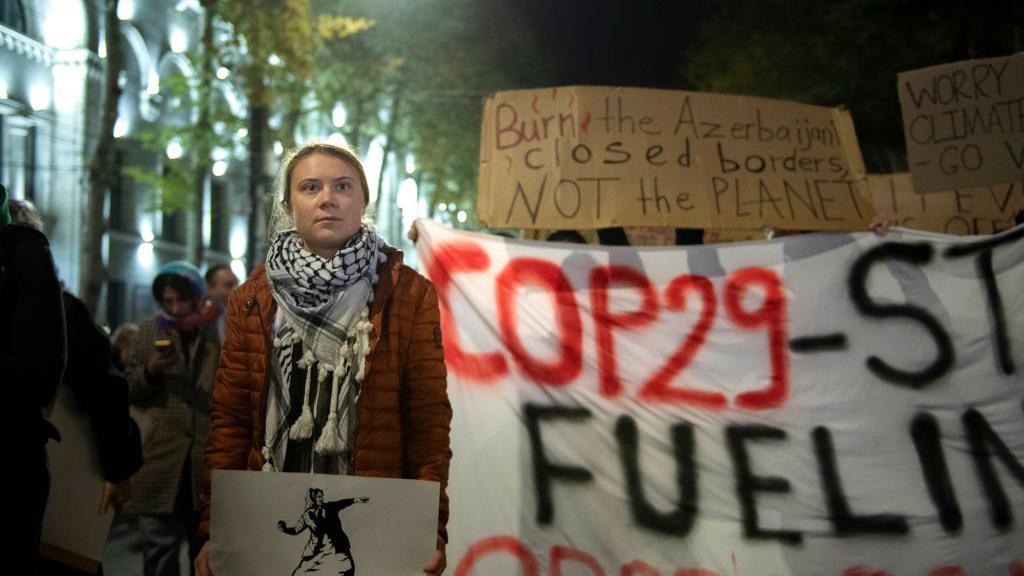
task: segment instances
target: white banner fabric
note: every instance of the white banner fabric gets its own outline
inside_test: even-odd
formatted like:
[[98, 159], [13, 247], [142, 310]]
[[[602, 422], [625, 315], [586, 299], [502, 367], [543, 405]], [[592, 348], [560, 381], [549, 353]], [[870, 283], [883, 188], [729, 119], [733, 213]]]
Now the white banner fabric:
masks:
[[797, 235], [766, 242], [646, 249], [531, 242], [452, 230], [420, 220], [418, 253], [438, 291], [453, 411], [449, 572], [456, 576], [513, 574], [727, 576], [883, 576], [1024, 575], [1024, 239], [1024, 226], [990, 237], [959, 237], [897, 229], [883, 239], [870, 233]]

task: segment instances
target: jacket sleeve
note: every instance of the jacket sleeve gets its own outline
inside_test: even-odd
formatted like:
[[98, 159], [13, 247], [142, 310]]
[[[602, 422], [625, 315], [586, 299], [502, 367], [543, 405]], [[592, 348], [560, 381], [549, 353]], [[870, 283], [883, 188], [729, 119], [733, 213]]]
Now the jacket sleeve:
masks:
[[279, 524], [280, 530], [287, 535], [297, 535], [306, 530], [309, 526], [307, 519], [308, 514], [304, 513], [302, 517], [292, 526], [288, 526], [283, 520]]
[[327, 511], [332, 513], [336, 513], [354, 504], [355, 502], [355, 498], [347, 498], [334, 501], [324, 503], [324, 507]]
[[[10, 267], [7, 281], [14, 286], [8, 293], [13, 295], [11, 325], [2, 327], [17, 336], [10, 340], [12, 344], [8, 349], [0, 350], [0, 366], [4, 367], [4, 381], [14, 382], [18, 385], [5, 387], [7, 396], [3, 405], [22, 410], [42, 410], [53, 400], [64, 371], [66, 359], [66, 343], [62, 301], [62, 291], [45, 237], [35, 231], [16, 230], [20, 233], [7, 258]], [[0, 413], [7, 411], [0, 406]]]
[[124, 375], [128, 384], [129, 398], [130, 403], [134, 405], [144, 404], [154, 398], [161, 389], [162, 379], [158, 377], [152, 379], [147, 376], [145, 369], [149, 354], [153, 349], [153, 343], [156, 331], [155, 321], [147, 320], [140, 323], [139, 328], [139, 334], [132, 344], [128, 359], [125, 366]]
[[402, 408], [403, 436], [406, 440], [405, 467], [407, 477], [440, 482], [438, 536], [440, 541], [447, 542], [448, 499], [446, 491], [451, 455], [449, 434], [452, 411], [447, 392], [447, 384], [440, 329], [440, 315], [436, 293], [432, 285], [424, 279], [425, 287], [416, 309], [407, 357], [402, 375], [403, 396]]
[[128, 386], [124, 377], [113, 365], [109, 338], [95, 323], [84, 303], [65, 293], [64, 300], [69, 349], [67, 371], [65, 380], [82, 410], [87, 413], [93, 425], [102, 468], [106, 479], [111, 482], [118, 482], [128, 478], [142, 466], [141, 445], [138, 428], [129, 416]]
[[235, 289], [228, 302], [225, 336], [212, 393], [210, 416], [210, 429], [205, 454], [205, 464], [203, 478], [202, 514], [198, 532], [199, 537], [204, 540], [209, 537], [212, 484], [212, 471], [216, 469], [247, 470], [249, 452], [254, 428], [250, 400], [250, 381], [254, 376], [250, 364], [250, 358], [258, 355], [246, 350], [247, 338], [264, 338], [263, 334], [247, 333], [245, 329], [246, 302], [242, 298], [250, 290]]

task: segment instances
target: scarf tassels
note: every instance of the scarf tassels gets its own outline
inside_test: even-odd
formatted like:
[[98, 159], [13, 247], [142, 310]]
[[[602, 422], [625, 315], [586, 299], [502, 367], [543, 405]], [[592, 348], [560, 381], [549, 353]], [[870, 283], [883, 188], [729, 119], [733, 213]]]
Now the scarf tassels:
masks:
[[302, 412], [300, 416], [291, 427], [289, 433], [289, 437], [293, 440], [303, 440], [311, 438], [314, 426], [314, 417], [310, 405], [311, 379], [313, 371], [314, 358], [312, 352], [307, 352], [297, 361], [296, 366], [301, 369], [305, 370], [305, 381]]
[[343, 454], [347, 447], [340, 429], [338, 421], [340, 381], [343, 377], [345, 381], [342, 398], [347, 397], [350, 386], [347, 376], [348, 368], [345, 356], [349, 348], [346, 344], [339, 352], [339, 358], [332, 375], [332, 391], [330, 403], [331, 409], [328, 419], [314, 448], [315, 452], [322, 455], [332, 454], [337, 455]]
[[[280, 323], [275, 344], [283, 394], [279, 394], [284, 409], [272, 416], [268, 409], [267, 428], [279, 432], [267, 435], [267, 452], [281, 459], [285, 453], [284, 439], [297, 440], [315, 439], [312, 448], [316, 455], [351, 456], [352, 426], [362, 382], [366, 376], [366, 357], [370, 353], [369, 336], [374, 326], [369, 320], [369, 311], [378, 277], [378, 267], [387, 262], [386, 243], [370, 228], [364, 226], [333, 258], [324, 259], [304, 249], [295, 230], [284, 232], [275, 239], [268, 253], [267, 274], [278, 309]], [[287, 403], [293, 367], [306, 370], [300, 416], [289, 425]], [[320, 394], [326, 395], [326, 379], [331, 378], [330, 404], [326, 416], [317, 414]]]
[[[354, 382], [361, 383], [365, 375], [365, 358], [369, 351], [368, 335], [374, 326], [366, 319], [367, 315], [364, 311], [360, 322], [355, 327], [356, 334], [351, 346], [347, 343], [340, 348], [335, 366], [321, 364], [317, 366], [311, 352], [304, 353], [296, 363], [297, 368], [305, 370], [305, 382], [301, 415], [290, 427], [289, 438], [293, 440], [305, 440], [312, 437], [315, 426], [315, 405], [317, 400], [310, 402], [311, 389], [313, 382], [322, 383], [330, 376], [331, 384], [330, 411], [326, 422], [314, 447], [316, 453], [322, 455], [340, 455], [345, 453], [348, 448], [343, 430], [348, 428], [352, 403], [345, 400], [352, 394], [353, 382], [352, 367], [357, 365]], [[317, 373], [317, 378], [313, 378], [313, 373]]]

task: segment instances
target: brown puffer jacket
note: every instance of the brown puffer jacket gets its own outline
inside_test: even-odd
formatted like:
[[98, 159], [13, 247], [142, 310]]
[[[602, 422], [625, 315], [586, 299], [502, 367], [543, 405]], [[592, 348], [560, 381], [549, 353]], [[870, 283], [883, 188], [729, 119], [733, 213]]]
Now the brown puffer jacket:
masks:
[[[353, 466], [355, 475], [429, 480], [441, 482], [438, 533], [439, 540], [447, 542], [448, 502], [446, 488], [451, 453], [449, 441], [451, 410], [446, 387], [446, 372], [441, 344], [438, 301], [432, 283], [402, 263], [402, 253], [394, 250], [380, 269], [369, 316], [374, 328], [369, 336], [371, 349], [366, 361], [366, 376], [358, 401], [354, 442]], [[228, 300], [226, 334], [213, 391], [203, 485], [203, 512], [198, 536], [208, 538], [210, 521], [211, 470], [217, 469], [261, 470], [266, 407], [265, 390], [272, 331], [276, 307], [263, 266], [259, 266]]]

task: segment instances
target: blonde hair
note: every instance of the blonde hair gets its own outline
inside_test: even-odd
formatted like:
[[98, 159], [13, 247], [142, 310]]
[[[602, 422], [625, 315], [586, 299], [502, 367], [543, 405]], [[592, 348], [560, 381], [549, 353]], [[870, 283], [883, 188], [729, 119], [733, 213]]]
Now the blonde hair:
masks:
[[291, 152], [283, 162], [283, 179], [279, 184], [282, 188], [279, 192], [278, 200], [290, 211], [291, 178], [295, 167], [300, 161], [315, 154], [322, 154], [334, 157], [347, 163], [357, 172], [363, 192], [364, 204], [369, 205], [369, 190], [368, 183], [364, 168], [355, 151], [346, 146], [323, 142], [311, 142]]
[[40, 232], [44, 232], [44, 222], [37, 208], [31, 201], [11, 198], [8, 205], [11, 221], [12, 224], [16, 224], [32, 228]]
[[355, 150], [347, 145], [341, 145], [325, 142], [311, 142], [290, 151], [284, 158], [277, 176], [274, 188], [274, 198], [269, 235], [271, 242], [279, 232], [293, 226], [291, 199], [291, 179], [295, 168], [300, 161], [315, 154], [322, 154], [336, 158], [345, 162], [357, 172], [363, 193], [364, 204], [368, 207], [370, 203], [368, 182], [364, 168]]

